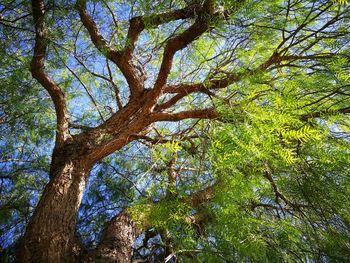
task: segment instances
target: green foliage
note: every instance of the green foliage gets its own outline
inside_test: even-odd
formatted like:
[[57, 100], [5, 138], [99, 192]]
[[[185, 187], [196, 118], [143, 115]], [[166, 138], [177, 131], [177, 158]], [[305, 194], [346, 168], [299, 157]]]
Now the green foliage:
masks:
[[[345, 262], [350, 258], [349, 249], [349, 229], [350, 201], [349, 197], [350, 147], [348, 139], [336, 137], [335, 132], [347, 132], [350, 121], [349, 117], [338, 114], [331, 109], [320, 118], [306, 121], [301, 117], [312, 109], [315, 105], [310, 105], [308, 96], [300, 96], [300, 92], [314, 94], [333, 80], [329, 76], [321, 75], [306, 78], [300, 73], [291, 80], [279, 80], [268, 85], [258, 83], [260, 77], [249, 77], [240, 84], [232, 87], [232, 91], [241, 94], [230, 107], [225, 103], [218, 101], [217, 106], [225, 123], [216, 125], [213, 131], [211, 157], [215, 174], [221, 190], [217, 193], [212, 209], [216, 219], [210, 226], [216, 240], [214, 248], [231, 255], [232, 260], [241, 261], [247, 259], [262, 262], [287, 262], [317, 260], [319, 255], [333, 262]], [[336, 96], [326, 103], [332, 104], [337, 100]], [[343, 73], [336, 69], [336, 78]], [[345, 64], [334, 60], [331, 64]]]
[[164, 144], [158, 145], [155, 146], [152, 152], [154, 160], [155, 160], [156, 163], [159, 160], [163, 162], [167, 162], [172, 159], [174, 158], [176, 159], [177, 158], [177, 154], [182, 148], [179, 142], [177, 141], [169, 141]]
[[[153, 140], [135, 141], [95, 165], [91, 173], [80, 209], [77, 231], [84, 242], [92, 249], [98, 242], [99, 234], [106, 222], [126, 207], [139, 227], [145, 230], [151, 228], [161, 235], [161, 246], [171, 242], [172, 252], [180, 262], [350, 262], [350, 147], [349, 142], [350, 118], [339, 110], [349, 108], [350, 67], [349, 62], [349, 8], [346, 0], [318, 1], [249, 0], [243, 1], [215, 0], [220, 15], [210, 21], [211, 29], [175, 54], [166, 85], [203, 83], [208, 90], [190, 93], [164, 112], [170, 113], [214, 107], [220, 114], [219, 121], [209, 125], [206, 121], [188, 120], [174, 124], [155, 123], [145, 136], [160, 139], [155, 146]], [[0, 5], [0, 54], [1, 60], [0, 74], [0, 248], [10, 248], [20, 238], [47, 181], [55, 130], [55, 110], [46, 91], [30, 75], [29, 69], [35, 35], [32, 18], [30, 1], [4, 1]], [[48, 1], [45, 17], [49, 32], [45, 71], [65, 93], [71, 122], [94, 127], [102, 123], [98, 108], [106, 121], [118, 110], [115, 97], [118, 89], [123, 107], [130, 102], [129, 83], [116, 65], [106, 60], [107, 48], [96, 49], [79, 18], [72, 1]], [[135, 66], [130, 74], [139, 76], [145, 71], [145, 95], [152, 89], [161, 65], [167, 41], [188, 29], [197, 18], [173, 21], [154, 27], [154, 14], [184, 8], [190, 1], [127, 1], [84, 1], [87, 5], [87, 10], [110, 47], [118, 51], [131, 43], [127, 36], [130, 17], [144, 16], [145, 29], [140, 36], [130, 63]], [[214, 188], [215, 196], [194, 207], [190, 205], [192, 196], [209, 186]], [[130, 116], [117, 129], [133, 127], [136, 121]], [[179, 94], [165, 92], [157, 103], [161, 104]], [[223, 90], [220, 84], [233, 79], [232, 84]], [[111, 137], [104, 137], [94, 144], [110, 141]], [[171, 167], [177, 175], [175, 179], [168, 175]], [[85, 130], [71, 128], [70, 133], [76, 134]], [[9, 249], [1, 259], [10, 260]]]
[[348, 4], [348, 1], [346, 0], [331, 0], [335, 3], [338, 3], [342, 5], [344, 5]]
[[129, 209], [136, 223], [142, 228], [146, 228], [151, 226], [157, 229], [162, 229], [175, 230], [179, 225], [184, 224], [186, 225], [186, 217], [189, 216], [191, 207], [188, 205], [179, 201], [179, 200], [166, 199], [158, 203], [152, 204], [149, 203], [147, 199], [133, 205], [131, 209]]

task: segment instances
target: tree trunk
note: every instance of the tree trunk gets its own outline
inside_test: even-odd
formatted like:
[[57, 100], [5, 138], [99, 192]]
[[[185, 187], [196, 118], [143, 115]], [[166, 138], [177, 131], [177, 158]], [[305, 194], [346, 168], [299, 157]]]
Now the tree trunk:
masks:
[[116, 262], [121, 263], [128, 263], [132, 262], [133, 246], [135, 240], [140, 233], [140, 230], [135, 226], [126, 210], [115, 217], [108, 223], [103, 232], [101, 238], [100, 243], [95, 250], [91, 251], [88, 256], [82, 259], [83, 262], [108, 263]]
[[53, 160], [50, 174], [51, 180], [46, 186], [29, 224], [28, 224], [21, 248], [19, 260], [21, 262], [77, 262], [81, 248], [75, 234], [76, 232], [77, 213], [79, 208], [85, 187], [87, 178], [90, 168], [83, 160], [69, 159], [61, 152], [61, 156], [56, 156]]
[[134, 241], [140, 232], [133, 223], [126, 210], [115, 217], [108, 223], [102, 235], [100, 245], [95, 249], [88, 252], [79, 241], [76, 235], [76, 230], [77, 216], [79, 208], [92, 163], [91, 159], [86, 158], [84, 152], [88, 153], [86, 140], [79, 143], [75, 142], [68, 142], [60, 147], [56, 147], [53, 154], [50, 173], [50, 181], [46, 186], [28, 226], [21, 245], [21, 249], [19, 255], [19, 262], [31, 263], [52, 262], [118, 262], [122, 263], [131, 261]]

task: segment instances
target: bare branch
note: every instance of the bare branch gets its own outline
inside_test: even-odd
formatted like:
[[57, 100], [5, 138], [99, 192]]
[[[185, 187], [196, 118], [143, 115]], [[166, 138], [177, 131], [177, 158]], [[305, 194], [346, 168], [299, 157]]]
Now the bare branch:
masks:
[[99, 31], [96, 24], [87, 12], [86, 7], [86, 0], [77, 0], [76, 7], [79, 13], [82, 22], [86, 29], [87, 29], [92, 41], [97, 49], [103, 54], [110, 60], [116, 64], [123, 74], [128, 83], [130, 90], [132, 98], [137, 98], [142, 93], [143, 89], [143, 82], [144, 80], [141, 75], [140, 77], [138, 72], [132, 64], [130, 60], [126, 59], [121, 51], [117, 51], [110, 47]]
[[67, 140], [70, 136], [68, 128], [69, 124], [69, 117], [66, 102], [65, 96], [63, 92], [60, 88], [47, 74], [44, 69], [44, 63], [46, 54], [47, 46], [48, 30], [46, 25], [44, 21], [45, 9], [44, 0], [32, 0], [33, 17], [34, 19], [36, 35], [35, 40], [34, 54], [31, 63], [31, 72], [33, 77], [47, 90], [50, 95], [55, 107], [56, 114], [57, 120], [57, 143], [60, 144]]
[[135, 48], [135, 45], [141, 33], [146, 27], [153, 28], [166, 23], [173, 21], [182, 19], [193, 18], [196, 14], [196, 10], [199, 6], [193, 4], [181, 9], [172, 11], [164, 13], [158, 14], [154, 14], [150, 16], [141, 16], [135, 17], [130, 20], [130, 24], [128, 32], [127, 37], [126, 43], [124, 51], [125, 56], [127, 59], [131, 59], [132, 54]]
[[109, 76], [110, 82], [112, 84], [114, 92], [117, 105], [119, 110], [122, 109], [123, 106], [119, 88], [118, 87], [115, 82], [114, 82], [112, 73], [111, 69], [109, 65], [108, 58], [106, 62], [106, 63]]

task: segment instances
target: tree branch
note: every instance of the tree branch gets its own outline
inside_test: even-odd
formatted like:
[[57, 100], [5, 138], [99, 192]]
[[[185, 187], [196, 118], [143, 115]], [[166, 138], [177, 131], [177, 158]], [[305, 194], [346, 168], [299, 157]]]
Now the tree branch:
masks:
[[172, 66], [173, 59], [176, 52], [186, 47], [196, 39], [207, 31], [210, 27], [210, 19], [213, 18], [213, 11], [211, 7], [215, 2], [212, 0], [206, 0], [202, 8], [198, 12], [198, 16], [194, 24], [193, 24], [187, 29], [182, 33], [177, 36], [170, 38], [165, 45], [162, 62], [159, 71], [154, 87], [152, 91], [153, 95], [149, 103], [150, 105], [154, 105], [156, 101], [163, 91], [165, 85]]
[[130, 216], [125, 209], [123, 212], [113, 218], [107, 225], [102, 234], [100, 243], [95, 250], [90, 253], [89, 256], [101, 262], [117, 262], [124, 263], [131, 262], [132, 255], [133, 249], [133, 245], [137, 237], [141, 232], [132, 221]]
[[342, 114], [346, 114], [350, 113], [350, 106], [348, 107], [342, 108], [334, 110], [324, 110], [316, 112], [305, 114], [300, 117], [301, 120], [303, 121], [307, 121], [308, 119], [317, 118], [322, 117], [320, 116], [325, 116], [332, 115], [340, 113]]
[[46, 89], [50, 96], [54, 104], [57, 120], [57, 136], [56, 140], [58, 144], [61, 144], [69, 138], [70, 136], [68, 128], [69, 124], [69, 117], [66, 102], [65, 96], [63, 92], [60, 88], [47, 74], [44, 69], [44, 64], [46, 53], [47, 47], [48, 29], [44, 21], [45, 11], [45, 6], [43, 0], [32, 0], [33, 20], [34, 18], [36, 36], [35, 37], [34, 55], [33, 56], [30, 69], [33, 77]]
[[186, 119], [215, 119], [219, 117], [219, 114], [212, 108], [206, 108], [208, 109], [194, 110], [184, 111], [176, 113], [170, 113], [160, 112], [152, 113], [150, 117], [153, 122], [162, 121], [178, 121]]
[[191, 206], [195, 208], [213, 199], [215, 193], [214, 192], [216, 184], [214, 184], [203, 189], [190, 195], [189, 202], [191, 205]]
[[131, 59], [132, 54], [135, 48], [135, 45], [141, 33], [146, 27], [153, 28], [166, 23], [177, 20], [191, 18], [195, 16], [196, 12], [195, 12], [198, 6], [193, 4], [181, 9], [172, 11], [164, 13], [158, 14], [154, 14], [150, 16], [143, 16], [133, 17], [130, 21], [129, 29], [128, 31], [127, 38], [124, 51], [123, 50], [124, 54], [127, 59]]
[[110, 47], [99, 31], [96, 24], [87, 12], [86, 7], [86, 0], [78, 0], [76, 3], [76, 7], [79, 13], [82, 22], [84, 26], [87, 30], [95, 47], [110, 60], [116, 64], [121, 71], [128, 83], [130, 90], [132, 99], [138, 97], [142, 92], [144, 88], [143, 85], [144, 79], [138, 73], [135, 68], [132, 64], [130, 60], [127, 59], [121, 51], [117, 51]]
[[[191, 84], [186, 84], [170, 85], [165, 87], [164, 91], [165, 93], [176, 94], [176, 95], [172, 97], [172, 98], [165, 102], [156, 106], [154, 110], [155, 111], [160, 111], [166, 109], [167, 109], [173, 106], [180, 100], [188, 95], [192, 93], [199, 92], [205, 94], [209, 96], [215, 96], [215, 94], [208, 88], [202, 83], [195, 83]], [[215, 90], [215, 86], [211, 86], [212, 91], [214, 88]]]
[[99, 115], [102, 121], [104, 122], [105, 120], [101, 111], [97, 103], [89, 89], [86, 85], [81, 79], [65, 62], [59, 55], [58, 49], [54, 48], [57, 54], [60, 58], [61, 61], [68, 70], [78, 81], [84, 89], [91, 101], [95, 107], [95, 108]]
[[131, 63], [132, 58], [132, 54], [135, 48], [135, 46], [141, 32], [148, 26], [152, 28], [156, 27], [161, 24], [176, 20], [194, 17], [196, 14], [197, 5], [190, 5], [182, 9], [176, 10], [170, 12], [144, 17], [142, 16], [131, 18], [126, 43], [124, 49], [120, 51], [117, 51], [110, 47], [99, 31], [96, 24], [89, 15], [86, 10], [86, 0], [77, 0], [76, 7], [79, 12], [80, 17], [83, 24], [89, 33], [92, 41], [98, 50], [105, 54], [107, 58], [114, 62], [122, 72], [128, 83], [131, 91], [132, 96], [136, 97], [142, 93], [143, 89], [143, 84], [145, 77], [142, 73], [140, 74]]

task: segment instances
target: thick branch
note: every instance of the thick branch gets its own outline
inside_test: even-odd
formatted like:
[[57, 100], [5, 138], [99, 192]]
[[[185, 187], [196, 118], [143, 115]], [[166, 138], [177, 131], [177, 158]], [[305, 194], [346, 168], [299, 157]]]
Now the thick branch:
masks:
[[127, 211], [123, 211], [123, 212], [116, 216], [109, 222], [104, 230], [102, 235], [100, 244], [98, 246], [89, 256], [96, 260], [96, 262], [114, 262], [127, 263], [131, 262], [132, 255], [133, 249], [133, 245], [137, 237], [141, 232], [132, 221]]
[[146, 16], [141, 16], [135, 17], [130, 20], [130, 24], [128, 32], [127, 37], [126, 45], [124, 51], [125, 56], [127, 59], [131, 59], [132, 54], [135, 48], [136, 43], [141, 33], [146, 27], [150, 28], [154, 28], [162, 24], [169, 23], [167, 22], [183, 19], [192, 18], [196, 15], [195, 11], [197, 7], [196, 5], [190, 5], [185, 8], [164, 13], [158, 14], [154, 14], [150, 16], [144, 17]]
[[190, 27], [180, 34], [169, 39], [166, 44], [164, 50], [161, 66], [155, 83], [152, 92], [152, 97], [149, 103], [152, 107], [156, 102], [156, 101], [162, 93], [172, 66], [173, 59], [176, 52], [187, 47], [191, 43], [196, 39], [207, 31], [210, 27], [210, 19], [213, 18], [213, 12], [212, 8], [214, 1], [212, 0], [206, 0], [202, 8], [198, 12], [198, 16], [194, 24], [193, 23]]
[[172, 66], [173, 58], [176, 52], [184, 48], [192, 42], [202, 34], [207, 31], [208, 27], [208, 22], [200, 21], [202, 20], [197, 20], [194, 24], [178, 36], [173, 38], [168, 41], [165, 47], [162, 63], [159, 72], [157, 79], [154, 86], [154, 90], [160, 91], [165, 85]]
[[139, 133], [147, 128], [152, 123], [149, 117], [142, 109], [142, 101], [135, 101], [129, 102], [129, 103], [104, 123], [88, 132], [89, 141], [92, 142], [92, 147], [88, 157], [94, 162], [99, 160], [123, 147], [128, 143], [136, 139], [134, 135]]
[[44, 0], [32, 0], [32, 7], [36, 33], [35, 41], [34, 54], [31, 63], [31, 72], [33, 77], [47, 90], [53, 101], [56, 113], [57, 121], [57, 140], [58, 144], [62, 143], [70, 137], [68, 127], [69, 121], [69, 117], [66, 104], [65, 96], [63, 92], [60, 88], [46, 73], [44, 69], [44, 64], [46, 53], [47, 46], [48, 30], [46, 25], [44, 21], [45, 9]]
[[77, 0], [76, 7], [79, 13], [82, 22], [84, 26], [87, 30], [95, 47], [110, 60], [116, 64], [123, 74], [128, 83], [131, 93], [131, 97], [137, 97], [142, 93], [143, 89], [143, 83], [144, 79], [140, 76], [135, 68], [132, 64], [130, 60], [125, 57], [122, 51], [117, 51], [110, 47], [99, 31], [96, 24], [91, 17], [87, 12], [86, 7], [86, 0]]

